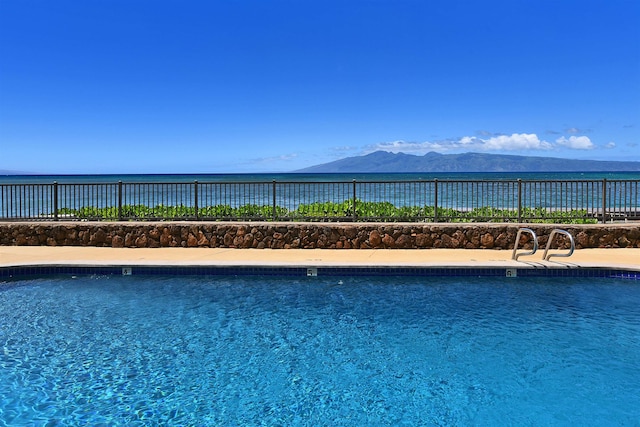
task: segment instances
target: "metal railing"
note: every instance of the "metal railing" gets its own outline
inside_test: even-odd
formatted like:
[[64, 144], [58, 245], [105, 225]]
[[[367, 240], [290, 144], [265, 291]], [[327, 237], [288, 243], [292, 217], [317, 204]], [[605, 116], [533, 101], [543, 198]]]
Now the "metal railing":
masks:
[[409, 181], [337, 181], [320, 182], [292, 181], [234, 182], [134, 182], [94, 183], [0, 184], [0, 220], [62, 221], [67, 220], [242, 220], [289, 221], [398, 221], [445, 222], [484, 221], [526, 223], [539, 222], [574, 223], [640, 220], [640, 180], [434, 180]]

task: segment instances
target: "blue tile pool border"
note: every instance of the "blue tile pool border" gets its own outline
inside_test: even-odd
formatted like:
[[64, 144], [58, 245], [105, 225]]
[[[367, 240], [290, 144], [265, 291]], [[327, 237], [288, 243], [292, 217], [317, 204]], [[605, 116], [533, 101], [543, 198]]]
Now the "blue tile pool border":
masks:
[[450, 268], [444, 267], [283, 267], [259, 266], [126, 266], [17, 266], [0, 268], [0, 280], [17, 279], [26, 279], [39, 276], [66, 275], [124, 275], [123, 268], [129, 269], [131, 275], [162, 276], [172, 275], [181, 276], [280, 276], [297, 277], [316, 276], [320, 277], [351, 276], [411, 276], [434, 277], [504, 277], [508, 275], [520, 277], [559, 277], [582, 278], [610, 278], [640, 280], [640, 271], [635, 271], [612, 268], [525, 268], [517, 269], [505, 267]]

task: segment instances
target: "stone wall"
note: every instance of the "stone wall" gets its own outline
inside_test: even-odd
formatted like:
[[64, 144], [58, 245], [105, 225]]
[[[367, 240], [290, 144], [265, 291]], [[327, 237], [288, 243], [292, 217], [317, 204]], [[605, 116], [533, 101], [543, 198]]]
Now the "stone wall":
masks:
[[[170, 222], [64, 222], [60, 223], [38, 222], [0, 222], [0, 245], [96, 246], [105, 247], [204, 247], [276, 249], [304, 248], [351, 249], [389, 248], [512, 249], [519, 226], [515, 224], [478, 223], [472, 224], [364, 223], [286, 223]], [[552, 228], [564, 228], [573, 235], [577, 248], [640, 248], [640, 223], [623, 224], [571, 225], [526, 224], [538, 234], [540, 246], [545, 245]], [[530, 234], [522, 233], [522, 247], [530, 247]], [[554, 246], [565, 247], [566, 239], [560, 236]]]

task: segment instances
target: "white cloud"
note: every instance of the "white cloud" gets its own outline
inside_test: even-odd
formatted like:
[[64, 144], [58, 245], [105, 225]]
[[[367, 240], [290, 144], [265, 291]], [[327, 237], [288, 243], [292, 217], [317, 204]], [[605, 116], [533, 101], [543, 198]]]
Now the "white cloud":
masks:
[[[493, 152], [516, 151], [520, 152], [535, 151], [546, 151], [562, 149], [579, 150], [589, 150], [597, 148], [588, 136], [577, 136], [573, 135], [568, 137], [563, 136], [552, 142], [541, 139], [534, 133], [514, 133], [510, 135], [498, 135], [486, 138], [475, 136], [464, 136], [457, 139], [452, 139], [437, 141], [416, 142], [396, 141], [378, 143], [365, 147], [365, 154], [380, 150], [396, 153], [400, 152], [421, 155], [431, 151], [443, 153], [452, 152], [469, 152], [474, 151], [479, 152], [486, 151]], [[611, 142], [603, 148], [615, 148], [615, 143]]]
[[564, 136], [557, 139], [555, 142], [562, 146], [573, 149], [585, 150], [589, 150], [595, 148], [595, 146], [587, 136], [570, 136], [569, 138], [565, 138]]
[[610, 149], [615, 148], [616, 145], [615, 142], [611, 141], [612, 142], [607, 143], [605, 146], [606, 149]]
[[536, 134], [526, 134], [501, 135], [485, 139], [474, 136], [465, 136], [458, 139], [454, 139], [431, 142], [409, 142], [401, 141], [385, 142], [376, 144], [366, 147], [366, 152], [371, 152], [379, 150], [387, 151], [396, 153], [398, 152], [418, 154], [424, 154], [430, 151], [443, 152], [468, 151], [493, 151], [516, 150], [548, 150], [553, 148], [552, 144], [544, 140], [540, 140]]
[[552, 148], [552, 144], [544, 140], [540, 140], [536, 134], [526, 134], [513, 134], [509, 136], [503, 135], [490, 138], [487, 140], [483, 140], [485, 149], [488, 150], [548, 150]]
[[475, 137], [464, 136], [466, 137], [462, 137], [459, 141], [459, 144], [464, 145], [462, 146], [473, 144], [479, 139]]

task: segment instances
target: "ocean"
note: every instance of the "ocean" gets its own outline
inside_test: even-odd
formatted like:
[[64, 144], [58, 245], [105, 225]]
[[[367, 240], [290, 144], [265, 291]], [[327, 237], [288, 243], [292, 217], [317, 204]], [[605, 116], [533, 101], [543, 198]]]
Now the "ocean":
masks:
[[71, 183], [93, 184], [98, 183], [116, 183], [120, 181], [124, 183], [185, 183], [197, 181], [202, 183], [255, 182], [334, 182], [369, 181], [415, 181], [450, 180], [492, 181], [496, 180], [513, 181], [520, 179], [524, 181], [533, 180], [640, 180], [640, 172], [505, 172], [501, 173], [493, 172], [475, 172], [471, 173], [317, 173], [267, 173], [245, 174], [114, 174], [92, 175], [0, 175], [0, 184], [49, 184], [55, 182], [62, 184]]

